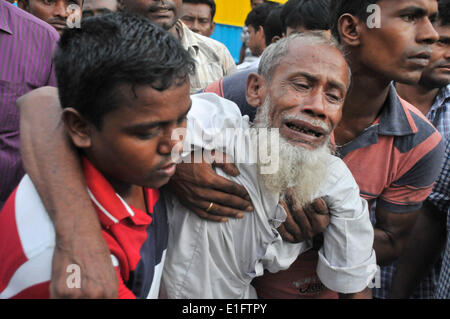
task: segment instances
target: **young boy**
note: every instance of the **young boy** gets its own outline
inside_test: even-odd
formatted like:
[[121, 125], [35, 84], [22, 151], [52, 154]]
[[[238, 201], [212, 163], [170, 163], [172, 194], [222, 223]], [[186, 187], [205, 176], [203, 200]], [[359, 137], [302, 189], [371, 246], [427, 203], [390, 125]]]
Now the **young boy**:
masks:
[[[174, 37], [161, 28], [150, 23], [146, 18], [120, 13], [86, 19], [79, 29], [66, 30], [56, 49], [55, 62], [60, 101], [63, 107], [62, 118], [71, 140], [81, 153], [88, 191], [96, 210], [102, 229], [103, 236], [110, 250], [112, 262], [116, 270], [119, 283], [118, 298], [157, 298], [168, 236], [166, 209], [158, 189], [166, 183], [176, 170], [171, 158], [172, 150], [179, 141], [171, 139], [173, 129], [186, 126], [186, 117], [191, 105], [188, 76], [194, 71], [194, 62]], [[18, 187], [9, 198], [0, 214], [0, 298], [48, 298], [52, 266], [52, 258], [55, 247], [55, 229], [29, 176], [25, 176]], [[68, 271], [68, 288], [79, 288], [79, 267], [73, 265]]]

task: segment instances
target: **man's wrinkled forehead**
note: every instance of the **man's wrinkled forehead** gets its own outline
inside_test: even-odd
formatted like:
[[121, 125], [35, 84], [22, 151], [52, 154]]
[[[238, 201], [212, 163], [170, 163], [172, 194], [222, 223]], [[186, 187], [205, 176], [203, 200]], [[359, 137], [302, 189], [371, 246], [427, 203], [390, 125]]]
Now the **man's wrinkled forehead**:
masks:
[[[298, 40], [294, 40], [289, 46], [286, 54], [274, 70], [274, 75], [281, 68], [286, 69], [291, 73], [305, 73], [313, 74], [316, 76], [322, 76], [333, 79], [333, 82], [339, 83], [339, 86], [344, 85], [345, 89], [348, 85], [348, 64], [340, 51], [336, 48], [330, 45], [322, 43], [310, 43]], [[339, 80], [337, 79], [345, 79], [345, 81]]]

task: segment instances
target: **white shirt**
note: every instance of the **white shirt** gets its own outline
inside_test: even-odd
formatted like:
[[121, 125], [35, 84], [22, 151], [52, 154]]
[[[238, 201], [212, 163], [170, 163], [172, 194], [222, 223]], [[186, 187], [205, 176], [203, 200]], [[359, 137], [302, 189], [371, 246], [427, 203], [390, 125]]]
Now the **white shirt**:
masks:
[[251, 68], [258, 68], [260, 63], [261, 57], [257, 57], [253, 60], [252, 60], [249, 62], [244, 61], [244, 62], [236, 66], [238, 71], [242, 71], [247, 70]]
[[191, 93], [194, 93], [205, 88], [210, 84], [228, 75], [234, 74], [237, 70], [235, 62], [226, 46], [220, 42], [208, 37], [203, 36], [190, 30], [186, 25], [179, 20], [176, 25], [177, 29], [180, 33], [182, 46], [187, 50], [195, 61], [196, 67], [195, 74], [190, 77]]
[[[169, 298], [229, 298], [257, 298], [256, 293], [250, 283], [254, 277], [263, 275], [264, 269], [274, 272], [287, 269], [297, 258], [300, 254], [311, 248], [311, 243], [292, 244], [283, 241], [277, 230], [286, 217], [286, 213], [279, 203], [280, 194], [275, 194], [267, 190], [259, 179], [256, 164], [245, 164], [236, 164], [241, 174], [236, 178], [226, 175], [222, 170], [217, 170], [218, 174], [243, 185], [247, 189], [255, 209], [253, 213], [246, 213], [243, 220], [231, 219], [226, 223], [217, 223], [203, 220], [180, 204], [177, 199], [172, 197], [168, 203], [169, 237], [168, 250], [163, 277], [163, 284]], [[354, 293], [362, 291], [372, 279], [376, 269], [375, 253], [373, 249], [374, 232], [370, 220], [366, 201], [359, 196], [359, 188], [345, 164], [338, 158], [333, 156], [330, 161], [329, 174], [314, 198], [323, 197], [329, 207], [331, 215], [331, 222], [324, 232], [324, 244], [319, 253], [317, 273], [324, 285], [335, 291], [343, 293]], [[208, 144], [221, 132], [228, 128], [251, 128], [247, 117], [242, 117], [236, 104], [210, 93], [192, 96], [192, 108], [188, 116], [188, 133], [185, 143], [208, 149]], [[237, 144], [244, 147], [250, 143], [249, 138]], [[228, 147], [236, 147], [235, 142], [227, 140]], [[233, 150], [228, 148], [228, 154], [233, 155]]]

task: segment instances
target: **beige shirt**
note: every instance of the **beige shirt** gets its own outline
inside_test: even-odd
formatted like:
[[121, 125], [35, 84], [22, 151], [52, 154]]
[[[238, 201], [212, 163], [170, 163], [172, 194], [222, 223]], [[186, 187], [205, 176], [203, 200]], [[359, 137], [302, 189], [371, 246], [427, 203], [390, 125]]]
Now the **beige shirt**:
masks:
[[192, 31], [179, 20], [176, 25], [176, 29], [180, 36], [182, 45], [189, 52], [196, 62], [196, 70], [195, 75], [190, 78], [191, 84], [191, 94], [203, 89], [210, 84], [228, 75], [235, 73], [237, 70], [234, 60], [225, 45], [213, 39], [203, 36]]

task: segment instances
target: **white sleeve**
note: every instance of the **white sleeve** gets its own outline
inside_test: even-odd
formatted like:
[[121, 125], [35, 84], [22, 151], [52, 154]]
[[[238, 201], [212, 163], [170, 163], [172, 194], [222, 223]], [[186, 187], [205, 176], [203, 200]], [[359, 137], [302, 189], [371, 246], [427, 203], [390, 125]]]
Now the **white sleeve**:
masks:
[[329, 171], [332, 178], [327, 178], [327, 184], [322, 191], [324, 199], [329, 207], [331, 216], [330, 224], [324, 232], [324, 244], [319, 253], [319, 260], [317, 268], [317, 273], [322, 283], [330, 289], [340, 293], [356, 293], [365, 289], [371, 281], [376, 271], [376, 257], [373, 249], [374, 233], [373, 227], [370, 221], [367, 202], [361, 198], [358, 186], [347, 166], [338, 158], [334, 158]]
[[227, 130], [245, 129], [250, 127], [248, 116], [242, 116], [240, 110], [236, 104], [213, 93], [202, 93], [191, 96], [192, 106], [187, 118], [187, 128], [184, 140], [183, 157], [190, 155], [191, 151], [198, 149], [213, 150], [217, 150], [222, 151], [228, 147], [234, 148], [234, 142], [228, 138], [233, 135], [227, 135]]

